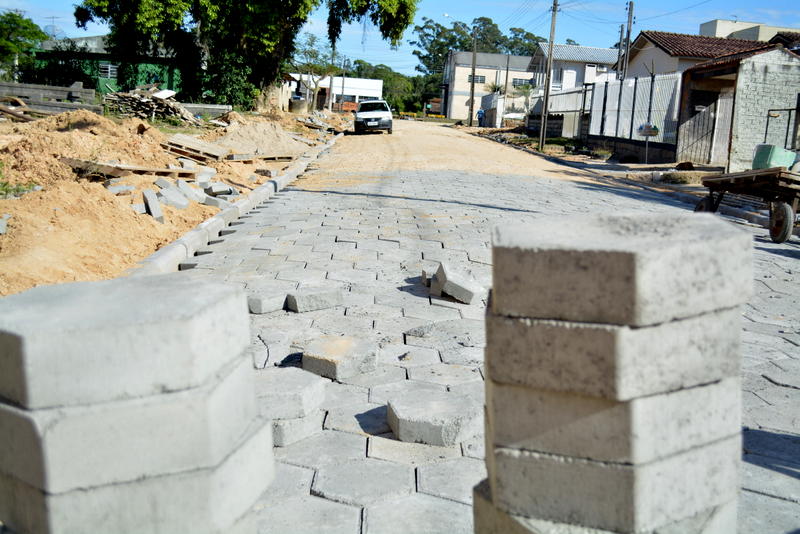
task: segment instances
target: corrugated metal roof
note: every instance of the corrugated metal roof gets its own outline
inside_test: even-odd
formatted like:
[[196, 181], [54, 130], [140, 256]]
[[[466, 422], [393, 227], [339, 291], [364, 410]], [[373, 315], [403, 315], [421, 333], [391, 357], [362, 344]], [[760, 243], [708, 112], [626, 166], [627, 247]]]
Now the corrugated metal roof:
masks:
[[[505, 69], [508, 61], [510, 69], [526, 71], [530, 62], [532, 56], [523, 56], [489, 53], [476, 53], [476, 65], [479, 67], [488, 67], [501, 69]], [[467, 51], [453, 52], [455, 63], [461, 65], [471, 65], [472, 61], [472, 52]]]
[[[553, 59], [555, 60], [612, 65], [617, 62], [618, 53], [617, 49], [591, 47], [574, 45], [558, 44], [553, 44]], [[549, 43], [544, 42], [538, 43], [539, 49], [542, 55], [547, 56]]]

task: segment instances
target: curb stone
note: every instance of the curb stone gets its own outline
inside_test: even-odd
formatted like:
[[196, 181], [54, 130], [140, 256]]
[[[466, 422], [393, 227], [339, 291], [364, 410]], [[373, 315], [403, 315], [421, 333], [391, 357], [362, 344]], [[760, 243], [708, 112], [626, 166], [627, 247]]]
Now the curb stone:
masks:
[[341, 132], [316, 150], [312, 149], [304, 153], [284, 173], [266, 182], [252, 191], [247, 197], [234, 203], [190, 230], [174, 241], [166, 245], [142, 260], [135, 266], [126, 271], [127, 276], [147, 276], [178, 271], [178, 265], [193, 256], [196, 250], [208, 244], [209, 241], [215, 239], [227, 226], [270, 198], [277, 192], [283, 189], [303, 174], [310, 163], [328, 152], [343, 135]]

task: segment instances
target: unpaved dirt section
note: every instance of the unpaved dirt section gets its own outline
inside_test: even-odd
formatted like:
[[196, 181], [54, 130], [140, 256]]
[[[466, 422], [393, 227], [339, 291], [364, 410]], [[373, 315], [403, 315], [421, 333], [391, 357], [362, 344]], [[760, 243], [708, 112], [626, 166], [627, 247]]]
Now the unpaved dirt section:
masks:
[[488, 174], [519, 175], [521, 179], [531, 179], [535, 176], [576, 181], [593, 181], [590, 173], [575, 169], [571, 169], [499, 143], [471, 135], [465, 131], [440, 124], [401, 120], [394, 120], [393, 134], [375, 133], [360, 135], [347, 135], [340, 140], [331, 154], [320, 166], [320, 170], [303, 179], [297, 185], [308, 190], [324, 190], [334, 186], [343, 186], [380, 181], [380, 174], [394, 171], [437, 170], [476, 172]]

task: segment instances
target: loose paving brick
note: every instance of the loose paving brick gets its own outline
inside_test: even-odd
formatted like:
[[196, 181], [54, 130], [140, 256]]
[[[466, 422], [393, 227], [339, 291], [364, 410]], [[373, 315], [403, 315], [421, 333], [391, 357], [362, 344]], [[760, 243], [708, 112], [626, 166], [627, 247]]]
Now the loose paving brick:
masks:
[[346, 504], [364, 506], [383, 501], [394, 500], [413, 493], [415, 489], [414, 471], [412, 467], [391, 462], [368, 458], [364, 458], [321, 467], [315, 476], [311, 492], [315, 495]]
[[355, 434], [328, 430], [324, 430], [319, 434], [311, 437], [294, 444], [290, 447], [275, 450], [275, 459], [290, 464], [315, 469], [327, 464], [336, 463], [349, 459], [358, 459], [366, 457], [366, 438]]
[[452, 446], [468, 439], [480, 433], [483, 426], [483, 407], [468, 397], [451, 393], [431, 393], [423, 398], [407, 395], [390, 399], [388, 403], [387, 418], [393, 433], [400, 441], [441, 446]]
[[385, 405], [367, 404], [356, 404], [343, 406], [330, 410], [325, 420], [325, 430], [335, 430], [363, 435], [377, 435], [386, 433], [390, 431], [387, 419], [387, 409]]
[[343, 305], [343, 299], [341, 290], [308, 290], [288, 293], [286, 303], [289, 310], [300, 313], [330, 308]]
[[261, 413], [264, 417], [271, 419], [293, 419], [307, 416], [317, 412], [325, 399], [325, 386], [326, 382], [323, 378], [301, 369], [288, 367], [290, 368], [272, 368], [254, 373], [255, 377], [255, 390]]
[[398, 343], [381, 347], [378, 354], [378, 362], [382, 364], [406, 368], [423, 366], [441, 363], [439, 352], [435, 349], [416, 347]]
[[433, 446], [417, 443], [410, 443], [399, 441], [391, 437], [369, 437], [367, 457], [416, 466], [439, 462], [452, 458], [461, 457], [460, 447], [445, 447]]
[[292, 444], [310, 437], [322, 431], [326, 413], [321, 410], [317, 410], [307, 415], [299, 418], [273, 419], [273, 444], [277, 447], [286, 447]]
[[357, 338], [350, 336], [320, 336], [304, 347], [302, 363], [304, 369], [318, 375], [337, 380], [353, 377], [358, 375], [375, 371], [377, 367], [377, 346], [370, 340]]
[[434, 464], [425, 465], [418, 468], [418, 484], [420, 492], [466, 504], [472, 506], [473, 488], [486, 477], [485, 463], [481, 460], [466, 458], [459, 458]]

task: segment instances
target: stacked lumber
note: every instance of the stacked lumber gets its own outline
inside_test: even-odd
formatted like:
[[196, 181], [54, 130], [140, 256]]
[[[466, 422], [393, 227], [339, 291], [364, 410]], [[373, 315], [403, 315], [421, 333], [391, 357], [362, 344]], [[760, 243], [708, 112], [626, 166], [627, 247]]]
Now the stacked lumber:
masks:
[[136, 174], [139, 175], [150, 175], [174, 178], [185, 178], [194, 179], [198, 171], [194, 169], [178, 168], [174, 168], [164, 169], [110, 162], [98, 162], [74, 158], [62, 157], [60, 161], [70, 166], [81, 176], [91, 178], [95, 177], [100, 179], [125, 177]]
[[118, 92], [105, 94], [102, 101], [109, 109], [125, 116], [135, 117], [147, 120], [174, 118], [193, 125], [202, 126], [203, 122], [196, 118], [178, 102], [173, 99], [175, 92], [167, 90], [158, 91], [154, 86], [147, 89], [139, 88], [131, 92]]
[[26, 102], [19, 98], [7, 96], [0, 98], [0, 115], [15, 121], [26, 122], [31, 122], [42, 116], [52, 115], [56, 113], [29, 108]]
[[205, 163], [211, 160], [218, 161], [224, 159], [230, 154], [231, 150], [213, 143], [206, 142], [191, 136], [183, 134], [175, 134], [168, 139], [166, 143], [162, 143], [162, 147], [171, 154], [190, 159], [197, 162]]

